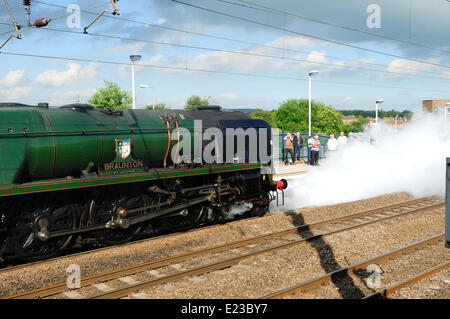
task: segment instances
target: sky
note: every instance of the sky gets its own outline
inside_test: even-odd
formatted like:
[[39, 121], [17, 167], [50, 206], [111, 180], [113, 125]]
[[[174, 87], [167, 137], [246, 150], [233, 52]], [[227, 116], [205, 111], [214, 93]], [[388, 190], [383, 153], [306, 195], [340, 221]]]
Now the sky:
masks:
[[[376, 99], [384, 99], [381, 109], [419, 111], [423, 100], [449, 98], [450, 72], [450, 1], [444, 0], [368, 0], [302, 0], [178, 0], [121, 0], [116, 3], [121, 15], [103, 14], [83, 35], [83, 29], [103, 10], [113, 10], [109, 0], [57, 1], [53, 0], [31, 1], [31, 21], [44, 17], [53, 19], [46, 28], [26, 28], [26, 16], [21, 0], [8, 0], [15, 20], [21, 26], [22, 39], [12, 38], [0, 51], [0, 102], [17, 102], [31, 104], [47, 102], [54, 106], [87, 101], [97, 89], [105, 86], [104, 80], [116, 82], [121, 88], [131, 92], [131, 54], [142, 54], [142, 60], [136, 63], [136, 104], [138, 109], [155, 103], [163, 103], [172, 108], [182, 108], [190, 95], [209, 97], [211, 103], [227, 108], [258, 108], [271, 111], [290, 98], [308, 98], [308, 75], [311, 70], [319, 70], [319, 76], [312, 78], [312, 98], [338, 109], [374, 109]], [[8, 12], [2, 0], [0, 4], [0, 45], [14, 32]], [[78, 12], [69, 8], [79, 8], [88, 12]], [[150, 88], [139, 88], [143, 83]]]

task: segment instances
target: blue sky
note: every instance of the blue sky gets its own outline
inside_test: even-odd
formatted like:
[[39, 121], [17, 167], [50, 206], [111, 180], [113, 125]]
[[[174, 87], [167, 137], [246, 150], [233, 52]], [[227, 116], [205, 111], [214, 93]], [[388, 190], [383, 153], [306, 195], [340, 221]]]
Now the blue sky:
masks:
[[[139, 88], [139, 83], [154, 87], [156, 103], [164, 103], [172, 108], [182, 108], [190, 95], [209, 96], [212, 103], [225, 107], [273, 109], [289, 98], [308, 98], [307, 74], [311, 70], [318, 70], [321, 74], [313, 80], [313, 98], [338, 109], [373, 109], [376, 99], [384, 98], [382, 109], [420, 109], [422, 100], [450, 98], [448, 87], [450, 83], [450, 2], [443, 0], [412, 0], [382, 1], [350, 0], [343, 1], [323, 0], [246, 0], [226, 0], [238, 4], [257, 3], [289, 14], [275, 14], [215, 0], [181, 0], [187, 3], [269, 25], [273, 28], [252, 23], [167, 0], [120, 0], [117, 4], [121, 18], [140, 22], [112, 19], [106, 13], [88, 31], [90, 35], [81, 34], [84, 28], [96, 15], [80, 12], [80, 29], [76, 25], [66, 6], [75, 4], [94, 13], [113, 8], [108, 0], [76, 1], [32, 0], [31, 20], [47, 17], [55, 19], [45, 28], [21, 28], [23, 39], [12, 39], [2, 48], [0, 56], [0, 101], [31, 103], [48, 102], [53, 106], [76, 102], [86, 102], [97, 88], [104, 86], [104, 80], [117, 82], [122, 88], [131, 92], [131, 70], [129, 54], [139, 54], [143, 56], [136, 71], [136, 92], [138, 109], [152, 103], [153, 90]], [[22, 26], [26, 21], [25, 13], [20, 0], [8, 0], [15, 19]], [[367, 7], [373, 4], [380, 8], [380, 28], [369, 28], [366, 21], [373, 11], [367, 12]], [[13, 30], [8, 13], [2, 1], [0, 10], [0, 34]], [[39, 55], [121, 63], [116, 64], [37, 58], [13, 54]], [[321, 40], [316, 37], [390, 54], [389, 56]], [[323, 21], [336, 25], [330, 26], [294, 17], [290, 14]], [[421, 44], [419, 46], [389, 39], [385, 36]], [[10, 34], [4, 34], [0, 36], [1, 44]], [[355, 32], [338, 26], [357, 29], [364, 32]], [[191, 71], [191, 70], [216, 71], [220, 73]], [[386, 37], [377, 37], [368, 33], [375, 33]], [[215, 38], [192, 34], [193, 33], [209, 35]], [[223, 40], [216, 37], [233, 39], [238, 41]], [[172, 29], [186, 30], [191, 33], [176, 31]], [[310, 35], [317, 38], [307, 37], [298, 33]]]

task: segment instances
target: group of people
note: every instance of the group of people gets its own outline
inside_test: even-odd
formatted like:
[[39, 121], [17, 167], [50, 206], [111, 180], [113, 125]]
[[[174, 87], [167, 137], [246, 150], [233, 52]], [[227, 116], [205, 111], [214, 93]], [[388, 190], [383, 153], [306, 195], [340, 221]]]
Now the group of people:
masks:
[[288, 154], [290, 154], [292, 160], [291, 164], [294, 164], [296, 160], [300, 161], [301, 156], [300, 151], [301, 153], [301, 145], [303, 141], [299, 131], [294, 135], [294, 137], [292, 137], [291, 133], [287, 133], [287, 134], [284, 138], [284, 161], [285, 165], [288, 165], [289, 161], [288, 160]]
[[[295, 163], [295, 161], [300, 161], [301, 155], [301, 145], [303, 142], [300, 132], [296, 132], [296, 134], [292, 137], [291, 133], [287, 133], [287, 134], [284, 138], [284, 161], [285, 165], [291, 164], [291, 165]], [[321, 144], [318, 134], [314, 136], [311, 136], [308, 140], [308, 146], [311, 151], [310, 165], [318, 165], [319, 155]], [[343, 145], [347, 143], [347, 138], [344, 133], [345, 132], [340, 132], [339, 138], [335, 138], [334, 134], [330, 134], [330, 137], [327, 143], [327, 150], [332, 152], [337, 150], [339, 146]], [[290, 154], [292, 161], [293, 162], [289, 163], [288, 156]]]

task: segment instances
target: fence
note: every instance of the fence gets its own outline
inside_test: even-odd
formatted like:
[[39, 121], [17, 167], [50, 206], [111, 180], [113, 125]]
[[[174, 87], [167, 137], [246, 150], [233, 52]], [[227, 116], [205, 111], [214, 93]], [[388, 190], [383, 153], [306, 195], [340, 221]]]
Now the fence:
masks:
[[[284, 157], [284, 138], [288, 132], [281, 131], [278, 129], [272, 129], [273, 139], [273, 156], [275, 160], [283, 161]], [[318, 135], [321, 145], [319, 153], [319, 159], [323, 159], [326, 158], [326, 153], [327, 149], [326, 145], [330, 135], [326, 135], [318, 133], [314, 133], [311, 135]], [[308, 137], [308, 132], [301, 132], [300, 134], [302, 138], [303, 142], [301, 146], [300, 155], [300, 159], [306, 161], [308, 160], [308, 143], [307, 145]], [[296, 132], [291, 132], [292, 137]]]

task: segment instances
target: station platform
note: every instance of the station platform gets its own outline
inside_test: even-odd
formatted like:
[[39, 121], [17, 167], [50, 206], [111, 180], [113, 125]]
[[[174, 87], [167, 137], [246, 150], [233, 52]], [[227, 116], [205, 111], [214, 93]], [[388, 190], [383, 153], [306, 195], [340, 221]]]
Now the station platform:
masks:
[[300, 175], [306, 174], [312, 166], [306, 164], [302, 161], [297, 161], [295, 165], [286, 165], [283, 163], [279, 163], [275, 165], [275, 169], [274, 176], [276, 178], [287, 178], [294, 177]]

